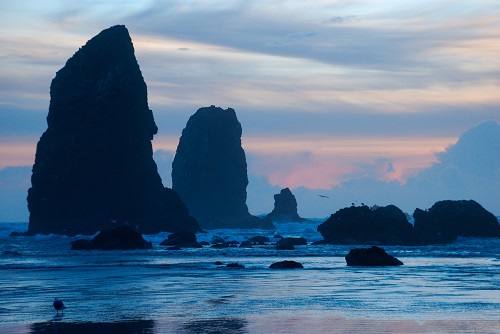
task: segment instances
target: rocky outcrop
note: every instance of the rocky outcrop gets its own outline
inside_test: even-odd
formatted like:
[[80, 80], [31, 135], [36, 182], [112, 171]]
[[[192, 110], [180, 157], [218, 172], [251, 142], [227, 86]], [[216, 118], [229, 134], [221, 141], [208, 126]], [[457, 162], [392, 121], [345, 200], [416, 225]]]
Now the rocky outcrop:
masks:
[[376, 246], [372, 246], [371, 248], [367, 248], [351, 249], [345, 258], [346, 262], [348, 266], [396, 266], [403, 265], [403, 262], [392, 256], [387, 254], [385, 250]]
[[431, 208], [425, 211], [417, 208], [413, 214], [415, 231], [427, 244], [444, 243], [448, 243], [453, 241], [458, 237], [500, 237], [500, 224], [494, 215], [486, 210], [479, 204], [472, 200], [461, 200], [455, 201], [448, 200], [435, 203]]
[[71, 250], [90, 250], [94, 249], [111, 250], [121, 250], [144, 249], [151, 249], [153, 244], [143, 239], [142, 234], [125, 224], [124, 224], [111, 229], [102, 231], [91, 240], [81, 239], [74, 241], [71, 246]]
[[393, 245], [417, 245], [422, 243], [416, 236], [412, 226], [408, 221], [405, 215], [400, 209], [392, 205], [384, 207], [377, 207], [370, 209], [368, 206], [350, 207], [342, 209], [331, 215], [330, 218], [318, 226], [317, 230], [320, 232], [327, 243], [340, 244], [370, 244]]
[[233, 109], [224, 109], [213, 106], [200, 109], [190, 117], [180, 139], [172, 166], [172, 179], [173, 189], [178, 193], [189, 209], [190, 213], [196, 218], [202, 227], [207, 229], [220, 228], [261, 228], [274, 229], [272, 222], [250, 215], [246, 204], [248, 179], [245, 153], [241, 145], [242, 128]]
[[73, 55], [53, 79], [50, 90], [51, 99], [47, 119], [48, 127], [38, 142], [32, 177], [32, 185], [28, 193], [28, 206], [30, 213], [28, 234], [93, 234], [105, 228], [112, 226], [112, 222], [125, 222], [138, 227], [142, 233], [154, 233], [164, 231], [188, 230], [195, 231], [200, 229], [196, 221], [189, 215], [186, 207], [174, 191], [163, 186], [153, 158], [151, 141], [157, 132], [157, 127], [147, 101], [147, 88], [135, 57], [132, 42], [125, 26], [115, 26], [101, 32]]
[[240, 246], [241, 247], [247, 247], [249, 248], [253, 246], [260, 245], [258, 246], [266, 245], [270, 242], [269, 238], [265, 236], [256, 236], [249, 238], [241, 243]]
[[203, 246], [198, 243], [195, 233], [188, 231], [179, 231], [168, 235], [167, 239], [160, 243], [161, 246], [175, 246], [181, 248], [181, 247], [186, 248], [200, 248]]
[[269, 219], [274, 222], [303, 222], [307, 219], [302, 218], [298, 215], [297, 208], [297, 202], [295, 197], [292, 193], [289, 188], [285, 188], [280, 191], [280, 194], [275, 194], [274, 197], [275, 202], [273, 211], [265, 217]]
[[282, 261], [271, 264], [269, 268], [272, 269], [299, 269], [303, 268], [303, 265], [300, 263], [295, 261], [285, 260], [283, 261]]

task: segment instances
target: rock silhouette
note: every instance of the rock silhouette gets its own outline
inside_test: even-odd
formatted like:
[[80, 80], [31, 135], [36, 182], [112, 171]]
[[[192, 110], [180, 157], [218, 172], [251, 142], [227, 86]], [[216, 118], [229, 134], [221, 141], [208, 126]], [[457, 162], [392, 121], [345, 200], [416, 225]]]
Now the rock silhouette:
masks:
[[99, 232], [92, 240], [80, 239], [74, 241], [71, 246], [71, 250], [90, 250], [94, 249], [113, 250], [149, 249], [152, 249], [152, 243], [143, 239], [142, 234], [125, 224], [123, 224], [110, 229]]
[[297, 202], [295, 197], [292, 193], [289, 188], [285, 188], [280, 191], [280, 194], [275, 194], [274, 197], [275, 202], [273, 211], [266, 216], [266, 218], [274, 222], [303, 222], [307, 220], [300, 217], [297, 212]]
[[422, 243], [416, 236], [412, 226], [408, 221], [405, 215], [400, 209], [393, 205], [384, 207], [378, 207], [370, 209], [368, 206], [351, 207], [340, 209], [324, 222], [318, 226], [317, 230], [320, 232], [327, 243], [340, 244], [371, 244], [394, 245], [416, 245]]
[[441, 243], [448, 243], [454, 241], [458, 236], [467, 237], [500, 237], [500, 224], [494, 215], [486, 210], [479, 204], [472, 200], [459, 200], [457, 201], [448, 200], [436, 202], [430, 209], [424, 211], [417, 208], [413, 215], [415, 220], [414, 225], [416, 233], [428, 244]]
[[202, 246], [197, 240], [196, 234], [192, 232], [188, 231], [179, 231], [168, 235], [167, 239], [160, 243], [161, 246], [176, 246], [180, 248], [182, 247], [187, 248], [201, 248]]
[[251, 215], [246, 204], [247, 195], [246, 190], [248, 183], [246, 158], [241, 143], [242, 128], [233, 109], [226, 109], [213, 106], [198, 109], [189, 119], [180, 139], [172, 166], [172, 188], [178, 193], [189, 209], [191, 215], [197, 219], [202, 228], [274, 228], [271, 222]]
[[387, 254], [385, 250], [376, 246], [372, 246], [371, 248], [365, 248], [351, 249], [345, 258], [346, 262], [348, 266], [396, 266], [403, 265], [403, 262], [392, 256]]
[[162, 231], [190, 230], [195, 231], [200, 229], [195, 219], [190, 216], [186, 207], [175, 192], [163, 186], [153, 158], [151, 141], [157, 132], [157, 127], [147, 101], [147, 88], [135, 56], [131, 39], [125, 26], [114, 26], [105, 30], [90, 40], [68, 60], [52, 81], [50, 91], [51, 99], [47, 119], [48, 127], [38, 142], [32, 177], [32, 186], [28, 192], [28, 206], [30, 213], [28, 234], [92, 234], [109, 227], [111, 222], [125, 222], [138, 227], [142, 233], [154, 233]]
[[300, 263], [295, 261], [287, 260], [283, 260], [285, 261], [276, 262], [270, 265], [269, 268], [272, 269], [299, 269], [303, 268], [303, 265]]

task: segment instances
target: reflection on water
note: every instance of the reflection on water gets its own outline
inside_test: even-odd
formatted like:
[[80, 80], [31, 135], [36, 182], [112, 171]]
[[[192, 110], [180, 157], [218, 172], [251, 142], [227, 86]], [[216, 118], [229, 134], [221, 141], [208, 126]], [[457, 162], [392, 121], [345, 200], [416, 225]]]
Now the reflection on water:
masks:
[[81, 334], [97, 333], [116, 334], [130, 333], [133, 334], [151, 334], [155, 333], [154, 327], [156, 321], [152, 320], [138, 320], [122, 322], [111, 322], [107, 323], [101, 322], [64, 322], [61, 318], [57, 318], [51, 321], [36, 323], [32, 324], [30, 328], [30, 334]]
[[183, 333], [188, 334], [242, 334], [247, 333], [246, 329], [247, 323], [244, 319], [236, 318], [217, 318], [219, 319], [214, 319], [194, 320], [186, 323], [183, 327]]
[[[167, 235], [152, 235], [155, 246], [152, 250], [79, 252], [70, 250], [71, 238], [59, 236], [43, 236], [10, 238], [0, 230], [0, 334], [76, 333], [163, 333], [184, 334], [201, 333], [272, 334], [309, 333], [500, 333], [500, 281], [497, 276], [500, 269], [500, 239], [462, 239], [453, 244], [422, 247], [387, 247], [388, 253], [402, 259], [405, 265], [397, 268], [347, 268], [344, 257], [351, 247], [343, 245], [318, 245], [298, 246], [295, 251], [282, 252], [271, 246], [219, 249], [209, 247], [166, 252], [159, 244]], [[290, 227], [269, 232], [243, 231], [213, 231], [199, 237], [209, 241], [215, 235], [232, 240], [241, 240], [263, 233], [271, 239], [276, 233], [288, 236], [304, 236], [310, 241], [316, 231], [309, 226], [299, 224], [295, 230]], [[298, 271], [275, 271], [269, 269], [269, 264], [288, 259], [302, 263], [305, 269]], [[54, 297], [60, 297], [69, 308], [56, 318], [52, 304]], [[227, 263], [242, 263], [246, 270], [230, 270], [214, 265], [215, 259]]]

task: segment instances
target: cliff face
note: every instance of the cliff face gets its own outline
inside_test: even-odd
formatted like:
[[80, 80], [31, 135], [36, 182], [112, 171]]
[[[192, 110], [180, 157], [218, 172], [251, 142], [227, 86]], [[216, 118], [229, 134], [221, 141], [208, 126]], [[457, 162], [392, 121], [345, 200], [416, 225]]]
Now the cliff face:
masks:
[[242, 128], [233, 109], [224, 109], [213, 106], [201, 108], [189, 119], [180, 139], [172, 166], [172, 188], [178, 193], [189, 209], [190, 213], [198, 220], [203, 228], [247, 228], [266, 227], [273, 228], [271, 222], [265, 222], [249, 214], [246, 202], [247, 195], [246, 190], [248, 183], [246, 158], [241, 143]]
[[75, 53], [53, 79], [50, 90], [51, 100], [47, 119], [48, 127], [38, 143], [32, 178], [32, 186], [28, 193], [28, 206], [30, 213], [28, 233], [85, 234], [92, 234], [117, 222], [126, 222], [139, 227], [142, 233], [151, 233], [184, 229], [196, 231], [199, 227], [175, 192], [163, 186], [153, 158], [151, 141], [157, 132], [157, 127], [147, 101], [147, 88], [135, 57], [132, 42], [125, 26], [115, 26], [101, 32]]

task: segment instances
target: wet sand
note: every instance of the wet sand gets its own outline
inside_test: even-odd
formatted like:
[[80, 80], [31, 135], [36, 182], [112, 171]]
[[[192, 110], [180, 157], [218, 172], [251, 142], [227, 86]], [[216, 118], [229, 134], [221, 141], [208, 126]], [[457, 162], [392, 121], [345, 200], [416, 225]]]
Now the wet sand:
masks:
[[417, 321], [408, 319], [372, 319], [337, 317], [320, 317], [309, 314], [300, 314], [293, 316], [279, 316], [273, 315], [242, 318], [188, 319], [188, 315], [184, 318], [172, 319], [138, 320], [115, 322], [66, 322], [63, 316], [59, 316], [49, 321], [29, 324], [2, 324], [1, 332], [5, 334], [61, 334], [65, 333], [72, 334], [102, 333], [111, 334], [125, 333], [144, 334], [176, 333], [183, 334], [222, 333], [227, 334], [290, 333], [387, 333], [481, 333], [485, 334], [500, 333], [500, 320], [421, 320]]

